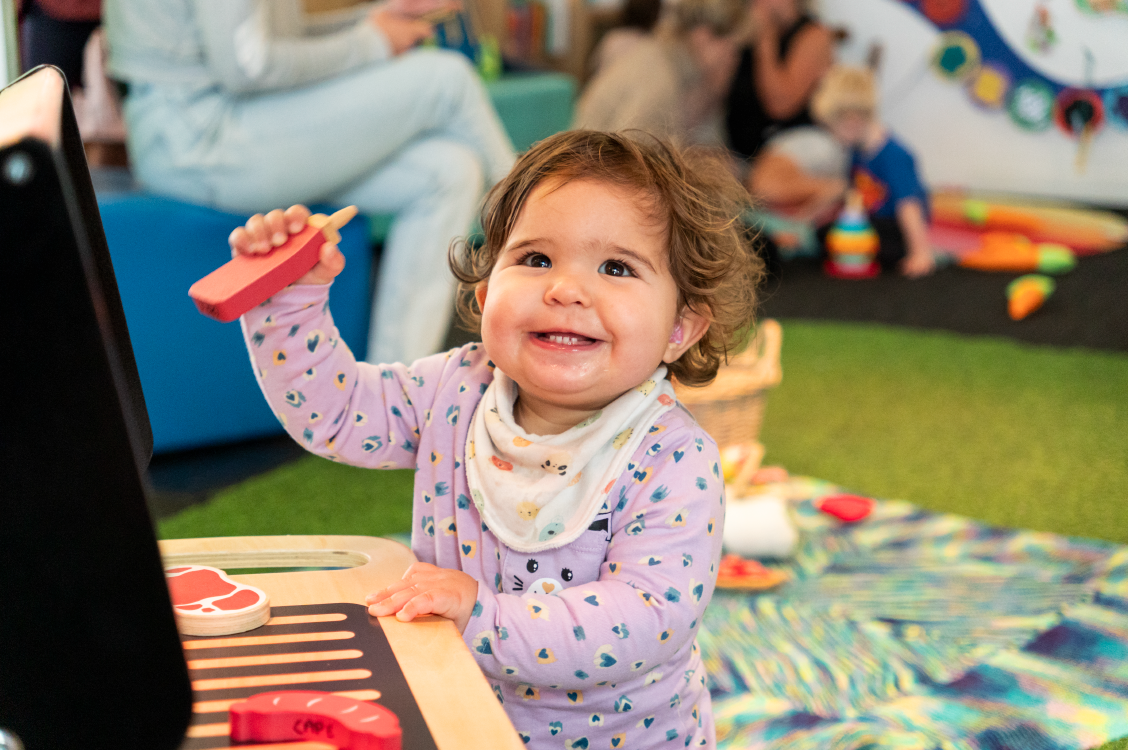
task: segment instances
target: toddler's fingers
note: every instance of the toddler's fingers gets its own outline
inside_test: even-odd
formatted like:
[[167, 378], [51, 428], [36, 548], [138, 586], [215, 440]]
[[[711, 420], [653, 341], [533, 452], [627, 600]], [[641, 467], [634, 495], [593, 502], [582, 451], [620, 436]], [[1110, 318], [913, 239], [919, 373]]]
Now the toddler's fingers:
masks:
[[322, 264], [327, 272], [331, 273], [334, 278], [344, 269], [346, 261], [345, 256], [340, 251], [338, 245], [334, 243], [327, 242], [319, 249], [319, 263]]
[[231, 232], [228, 239], [229, 244], [233, 252], [233, 256], [237, 254], [247, 254], [251, 252], [250, 249], [253, 241], [249, 234], [244, 227], [238, 227]]
[[254, 253], [265, 253], [272, 249], [269, 239], [269, 234], [266, 227], [265, 220], [262, 214], [254, 214], [246, 223], [246, 230], [251, 240], [249, 252]]
[[364, 602], [367, 605], [371, 605], [377, 603], [386, 599], [394, 593], [396, 593], [389, 588], [378, 590], [366, 595]]
[[318, 263], [305, 275], [297, 282], [301, 284], [329, 284], [345, 268], [345, 257], [339, 250], [336, 244], [327, 242], [320, 247]]
[[416, 617], [428, 615], [434, 615], [451, 618], [457, 607], [457, 596], [442, 587], [428, 590], [412, 598], [402, 605], [396, 613], [397, 619], [403, 622], [408, 622]]
[[403, 580], [409, 580], [417, 577], [421, 575], [428, 575], [445, 570], [429, 563], [418, 561], [410, 565], [403, 575]]
[[406, 587], [398, 590], [385, 597], [369, 605], [369, 613], [376, 616], [384, 616], [394, 614], [400, 611], [406, 603], [420, 595], [420, 589], [413, 584], [410, 584]]
[[264, 221], [266, 231], [272, 246], [277, 247], [285, 243], [288, 238], [287, 225], [283, 211], [279, 209], [275, 209], [266, 214]]
[[415, 562], [406, 570], [401, 579], [378, 591], [374, 592], [366, 597], [366, 603], [371, 603], [388, 597], [393, 594], [424, 582], [433, 577], [433, 573], [440, 571], [436, 566], [422, 562]]
[[310, 210], [305, 206], [300, 204], [296, 204], [285, 210], [284, 215], [289, 233], [294, 234], [299, 232], [304, 229], [311, 214]]
[[406, 579], [402, 579], [382, 589], [374, 592], [366, 596], [365, 603], [372, 604], [386, 599], [398, 592], [411, 587], [413, 583]]
[[407, 602], [427, 592], [447, 588], [443, 585], [445, 577], [449, 572], [428, 563], [415, 562], [406, 570], [402, 579], [391, 584], [387, 587], [366, 597], [366, 603], [370, 605], [370, 613], [377, 616], [388, 615], [398, 612]]

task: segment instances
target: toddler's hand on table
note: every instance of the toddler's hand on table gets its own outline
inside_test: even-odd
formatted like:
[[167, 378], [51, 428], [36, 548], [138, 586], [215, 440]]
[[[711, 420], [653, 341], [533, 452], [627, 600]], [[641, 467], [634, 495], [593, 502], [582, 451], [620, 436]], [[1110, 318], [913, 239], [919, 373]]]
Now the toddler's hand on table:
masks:
[[[311, 214], [308, 208], [302, 205], [294, 205], [284, 211], [276, 208], [265, 215], [257, 214], [249, 219], [244, 227], [238, 227], [228, 236], [233, 256], [241, 254], [250, 255], [264, 254], [285, 243], [291, 235], [303, 231]], [[295, 283], [302, 284], [328, 284], [344, 269], [345, 259], [335, 243], [326, 242], [320, 249], [319, 262]]]
[[408, 622], [418, 616], [435, 615], [452, 620], [460, 633], [464, 630], [470, 618], [476, 599], [478, 584], [474, 578], [460, 571], [442, 568], [427, 563], [417, 562], [409, 567], [401, 580], [386, 588], [368, 595], [365, 600], [373, 617], [396, 614], [398, 620]]

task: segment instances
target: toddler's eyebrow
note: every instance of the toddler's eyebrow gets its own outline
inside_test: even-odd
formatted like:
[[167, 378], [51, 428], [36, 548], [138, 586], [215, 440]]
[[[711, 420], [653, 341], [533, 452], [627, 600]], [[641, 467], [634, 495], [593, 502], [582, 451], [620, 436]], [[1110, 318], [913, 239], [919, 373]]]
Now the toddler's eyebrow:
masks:
[[649, 269], [653, 273], [657, 273], [657, 271], [649, 259], [637, 252], [630, 249], [619, 246], [613, 246], [614, 251], [618, 254], [626, 256]]
[[502, 250], [502, 254], [507, 254], [516, 252], [527, 248], [531, 246], [536, 246], [542, 242], [541, 238], [529, 238], [508, 246]]

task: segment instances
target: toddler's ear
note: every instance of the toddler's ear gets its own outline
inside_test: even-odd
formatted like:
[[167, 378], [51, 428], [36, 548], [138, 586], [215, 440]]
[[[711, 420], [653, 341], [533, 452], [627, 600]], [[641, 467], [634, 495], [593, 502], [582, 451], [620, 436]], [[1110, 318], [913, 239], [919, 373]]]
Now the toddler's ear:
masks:
[[480, 311], [484, 310], [484, 305], [487, 293], [487, 285], [485, 281], [478, 283], [474, 290], [474, 294], [479, 310]]
[[704, 336], [711, 323], [711, 319], [685, 306], [679, 318], [675, 322], [675, 327], [681, 327], [681, 336], [672, 336], [662, 360], [666, 364], [673, 363]]

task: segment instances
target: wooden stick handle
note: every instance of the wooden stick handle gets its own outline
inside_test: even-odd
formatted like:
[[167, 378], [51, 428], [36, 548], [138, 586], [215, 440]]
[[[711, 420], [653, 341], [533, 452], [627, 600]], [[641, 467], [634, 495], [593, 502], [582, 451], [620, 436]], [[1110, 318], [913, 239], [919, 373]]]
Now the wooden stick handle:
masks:
[[353, 205], [338, 210], [330, 216], [319, 214], [311, 215], [307, 221], [308, 225], [320, 229], [327, 242], [339, 243], [341, 238], [338, 230], [358, 214], [357, 206]]

